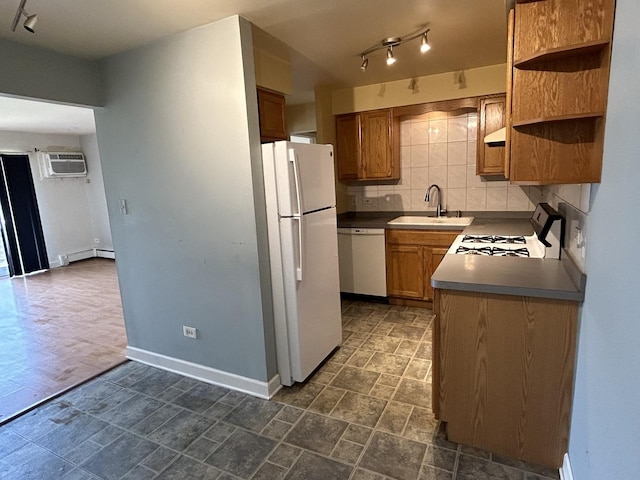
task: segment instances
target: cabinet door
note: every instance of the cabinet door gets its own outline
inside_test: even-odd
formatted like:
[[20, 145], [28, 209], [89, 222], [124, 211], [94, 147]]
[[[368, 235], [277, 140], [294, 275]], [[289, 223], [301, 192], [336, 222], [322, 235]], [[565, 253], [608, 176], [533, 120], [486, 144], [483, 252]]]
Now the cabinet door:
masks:
[[424, 247], [417, 245], [405, 245], [387, 244], [386, 256], [387, 268], [387, 295], [394, 297], [399, 297], [422, 300], [424, 295]]
[[263, 141], [287, 140], [288, 136], [285, 119], [285, 100], [284, 96], [276, 93], [261, 89], [257, 89], [261, 140]]
[[392, 117], [392, 110], [381, 110], [379, 111], [364, 112], [360, 114], [361, 120], [361, 159], [364, 173], [363, 178], [368, 179], [393, 178]]
[[336, 155], [338, 178], [340, 180], [354, 180], [359, 178], [360, 174], [360, 117], [356, 114], [347, 114], [336, 117]]
[[431, 284], [431, 277], [441, 262], [448, 251], [448, 247], [425, 247], [425, 261], [426, 265], [425, 268], [426, 272], [424, 290], [424, 300], [432, 301], [434, 296], [434, 290]]
[[490, 145], [484, 143], [484, 137], [496, 131], [505, 126], [505, 110], [506, 99], [504, 95], [499, 97], [485, 98], [481, 100], [478, 122], [478, 142], [476, 172], [477, 175], [504, 175], [505, 159], [505, 145]]

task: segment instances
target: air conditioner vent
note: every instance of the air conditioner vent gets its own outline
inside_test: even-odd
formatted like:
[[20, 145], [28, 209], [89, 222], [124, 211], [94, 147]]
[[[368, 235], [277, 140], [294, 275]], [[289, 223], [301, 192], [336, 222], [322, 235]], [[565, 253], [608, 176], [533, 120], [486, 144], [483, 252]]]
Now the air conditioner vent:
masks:
[[68, 177], [83, 177], [87, 174], [85, 158], [82, 153], [58, 153], [46, 152], [44, 158], [44, 167], [43, 169], [45, 178]]

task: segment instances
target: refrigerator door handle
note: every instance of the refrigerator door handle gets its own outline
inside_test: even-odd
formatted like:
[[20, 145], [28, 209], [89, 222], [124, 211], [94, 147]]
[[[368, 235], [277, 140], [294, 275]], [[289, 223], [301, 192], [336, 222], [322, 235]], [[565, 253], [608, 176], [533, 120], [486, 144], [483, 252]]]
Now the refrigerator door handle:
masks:
[[303, 280], [303, 234], [303, 224], [302, 226], [303, 219], [300, 215], [293, 218], [297, 222], [298, 228], [298, 261], [296, 269], [296, 278], [299, 283]]
[[297, 206], [297, 212], [293, 215], [302, 215], [301, 208], [302, 210], [300, 192], [301, 190], [300, 185], [300, 181], [298, 168], [298, 164], [295, 152], [295, 150], [291, 148], [292, 149], [288, 149], [288, 154], [289, 160], [293, 166], [294, 179], [295, 187], [295, 194]]

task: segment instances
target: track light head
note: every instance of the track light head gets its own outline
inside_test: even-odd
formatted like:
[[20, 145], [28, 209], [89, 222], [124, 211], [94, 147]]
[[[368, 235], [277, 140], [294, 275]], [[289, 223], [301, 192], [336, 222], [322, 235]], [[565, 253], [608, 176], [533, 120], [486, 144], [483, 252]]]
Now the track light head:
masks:
[[387, 50], [387, 57], [386, 61], [387, 65], [393, 65], [396, 61], [396, 60], [393, 55], [393, 47], [390, 45]]
[[23, 24], [23, 25], [26, 30], [32, 33], [36, 32], [35, 31], [35, 26], [37, 22], [37, 14], [29, 15], [25, 10], [26, 0], [21, 0], [13, 21], [11, 29], [14, 33], [18, 23], [23, 15], [27, 18]]
[[427, 29], [422, 36], [420, 49], [421, 53], [425, 53], [429, 51], [431, 47], [428, 42], [427, 33], [428, 35], [428, 31]]
[[368, 62], [369, 62], [368, 58], [364, 55], [360, 56], [362, 57], [361, 71], [365, 72], [368, 66]]
[[38, 19], [37, 14], [33, 14], [28, 16], [23, 25], [26, 30], [32, 33], [36, 32], [35, 31], [35, 27]]

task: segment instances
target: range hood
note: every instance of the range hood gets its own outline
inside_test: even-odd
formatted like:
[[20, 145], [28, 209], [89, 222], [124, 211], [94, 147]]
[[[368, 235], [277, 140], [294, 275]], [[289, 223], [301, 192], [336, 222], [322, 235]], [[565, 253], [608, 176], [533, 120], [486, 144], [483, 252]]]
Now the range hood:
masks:
[[506, 143], [506, 127], [504, 127], [492, 133], [485, 136], [484, 139], [484, 144]]

